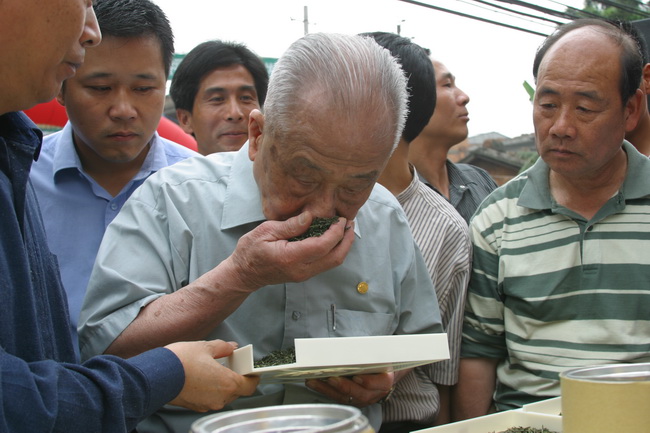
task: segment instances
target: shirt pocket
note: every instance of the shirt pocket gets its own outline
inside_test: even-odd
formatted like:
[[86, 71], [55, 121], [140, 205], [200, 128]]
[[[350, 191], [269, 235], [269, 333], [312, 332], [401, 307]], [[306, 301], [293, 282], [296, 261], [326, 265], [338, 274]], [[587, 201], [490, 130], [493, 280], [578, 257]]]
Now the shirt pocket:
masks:
[[333, 309], [327, 312], [327, 321], [328, 337], [335, 337], [367, 336], [382, 335], [392, 335], [395, 328], [394, 323], [396, 317], [392, 314], [377, 312], [370, 312], [342, 309]]

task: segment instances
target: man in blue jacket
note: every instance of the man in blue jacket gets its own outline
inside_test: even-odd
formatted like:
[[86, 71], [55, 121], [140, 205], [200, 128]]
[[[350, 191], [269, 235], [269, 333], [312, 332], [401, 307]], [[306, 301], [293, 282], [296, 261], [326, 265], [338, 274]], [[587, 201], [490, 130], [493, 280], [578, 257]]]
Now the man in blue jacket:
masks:
[[59, 91], [62, 81], [73, 76], [84, 60], [85, 50], [98, 44], [101, 37], [91, 0], [3, 0], [0, 4], [0, 81], [3, 85], [0, 95], [0, 291], [3, 300], [0, 304], [0, 432], [124, 432], [132, 430], [138, 421], [167, 402], [201, 411], [219, 408], [240, 395], [253, 393], [256, 380], [242, 377], [214, 362], [213, 358], [229, 355], [234, 346], [221, 341], [170, 344], [127, 360], [105, 356], [93, 358], [82, 365], [76, 364], [69, 328], [68, 309], [56, 261], [47, 248], [43, 224], [29, 176], [32, 161], [39, 155], [42, 133], [19, 111], [52, 99]]

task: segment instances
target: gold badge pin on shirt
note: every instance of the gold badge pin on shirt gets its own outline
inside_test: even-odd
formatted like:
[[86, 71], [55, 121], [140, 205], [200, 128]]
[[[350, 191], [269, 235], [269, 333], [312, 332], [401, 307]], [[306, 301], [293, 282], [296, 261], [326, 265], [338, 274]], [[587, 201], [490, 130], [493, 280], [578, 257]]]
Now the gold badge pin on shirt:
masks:
[[357, 292], [361, 294], [365, 294], [368, 292], [369, 288], [368, 283], [366, 282], [360, 282], [357, 286]]

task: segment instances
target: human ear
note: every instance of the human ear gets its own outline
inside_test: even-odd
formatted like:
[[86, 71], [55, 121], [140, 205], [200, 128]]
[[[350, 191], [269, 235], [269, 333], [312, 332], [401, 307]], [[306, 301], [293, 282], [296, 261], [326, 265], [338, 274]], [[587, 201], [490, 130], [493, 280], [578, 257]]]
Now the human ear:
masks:
[[193, 135], [192, 120], [192, 115], [188, 110], [178, 108], [176, 111], [177, 118], [179, 122], [179, 126], [188, 134]]
[[249, 113], [248, 129], [249, 151], [249, 157], [253, 162], [260, 149], [261, 143], [263, 137], [264, 121], [264, 117], [260, 110], [254, 109]]
[[641, 89], [645, 92], [646, 95], [650, 94], [650, 63], [646, 63], [643, 68], [642, 83]]
[[642, 113], [642, 108], [643, 98], [646, 97], [643, 91], [640, 88], [636, 90], [635, 94], [630, 97], [625, 107], [625, 131], [628, 132], [632, 130], [636, 127]]

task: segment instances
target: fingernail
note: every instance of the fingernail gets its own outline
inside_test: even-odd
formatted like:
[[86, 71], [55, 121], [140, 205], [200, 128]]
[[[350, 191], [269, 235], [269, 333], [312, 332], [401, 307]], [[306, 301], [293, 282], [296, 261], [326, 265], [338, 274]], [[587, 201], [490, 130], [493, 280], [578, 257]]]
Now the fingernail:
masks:
[[352, 380], [356, 383], [362, 385], [363, 383], [363, 379], [361, 377], [357, 376], [353, 376]]
[[302, 212], [298, 217], [298, 221], [300, 225], [305, 225], [307, 222], [307, 218], [306, 213]]

